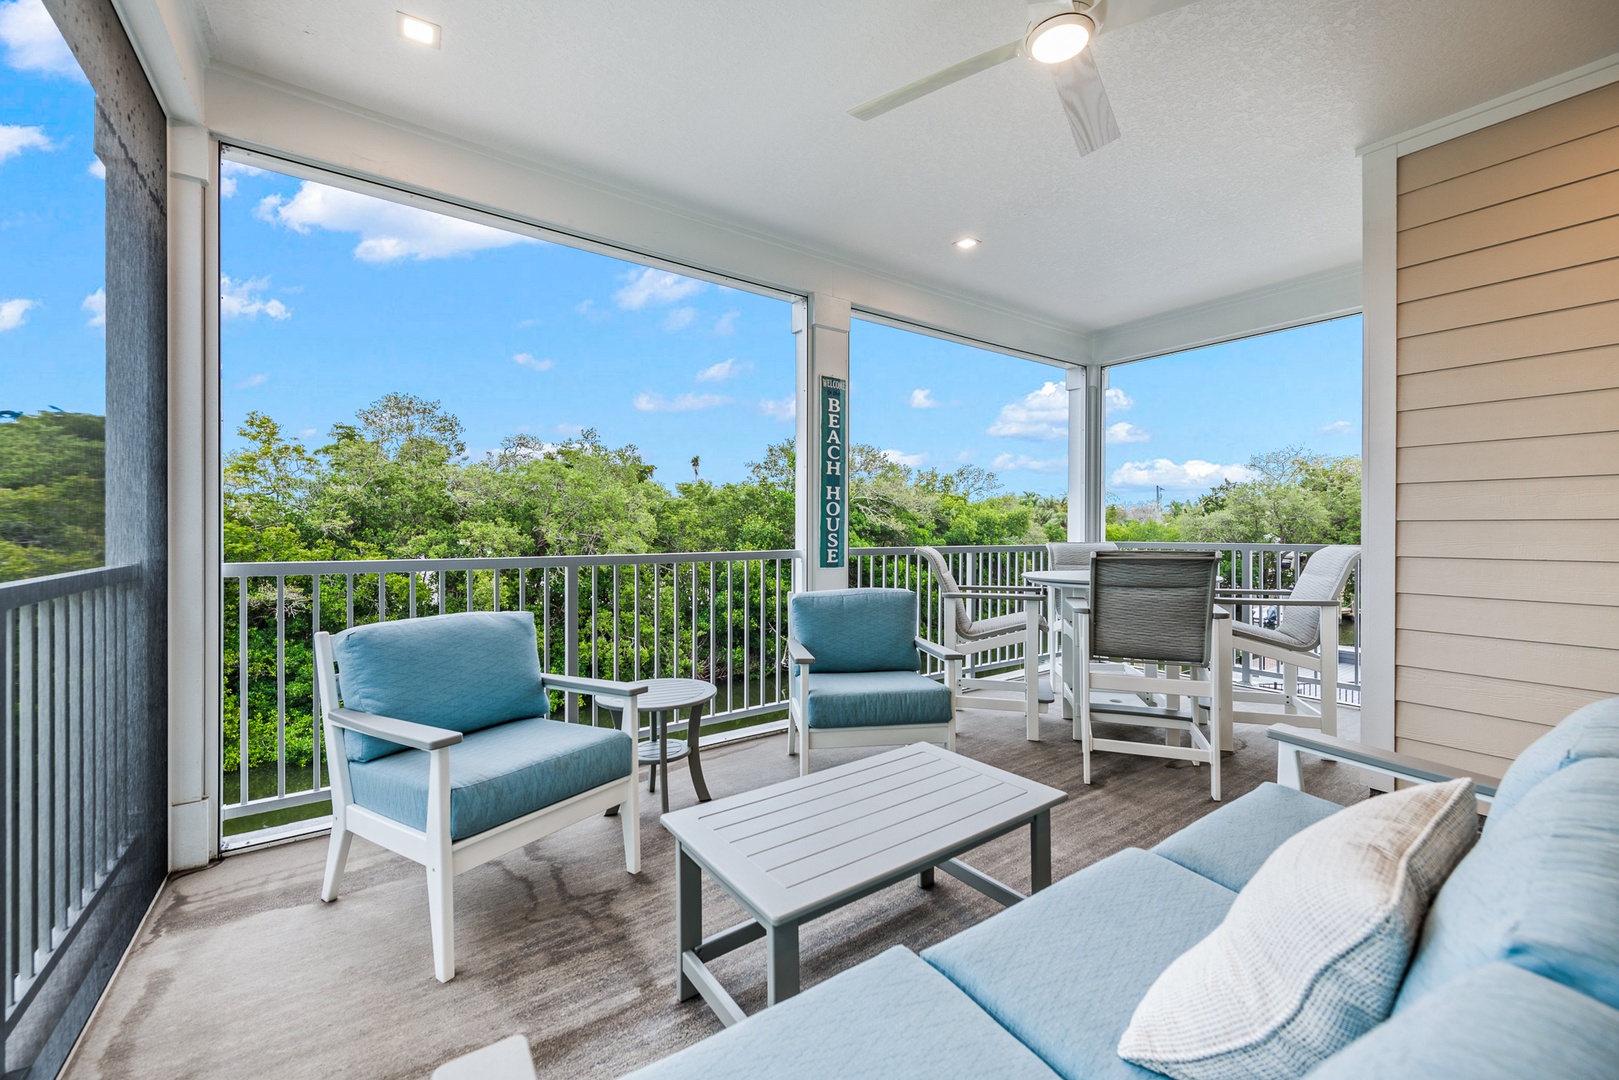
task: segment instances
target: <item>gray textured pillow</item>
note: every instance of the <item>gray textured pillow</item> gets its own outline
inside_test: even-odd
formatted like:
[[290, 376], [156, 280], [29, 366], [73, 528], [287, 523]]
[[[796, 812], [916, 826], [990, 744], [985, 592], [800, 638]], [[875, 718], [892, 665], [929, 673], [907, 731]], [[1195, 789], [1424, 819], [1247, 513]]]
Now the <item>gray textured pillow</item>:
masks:
[[1164, 971], [1138, 1005], [1117, 1050], [1124, 1059], [1181, 1080], [1268, 1080], [1301, 1076], [1388, 1016], [1432, 897], [1477, 837], [1477, 814], [1472, 780], [1464, 779], [1386, 794], [1348, 808], [1298, 833], [1275, 850], [1235, 900], [1222, 924]]

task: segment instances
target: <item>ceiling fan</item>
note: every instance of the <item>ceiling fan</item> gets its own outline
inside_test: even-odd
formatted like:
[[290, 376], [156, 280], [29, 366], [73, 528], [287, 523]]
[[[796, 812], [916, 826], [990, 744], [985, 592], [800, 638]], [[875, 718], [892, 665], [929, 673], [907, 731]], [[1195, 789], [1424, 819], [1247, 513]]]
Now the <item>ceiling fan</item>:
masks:
[[854, 117], [866, 121], [970, 76], [1021, 56], [1050, 67], [1080, 155], [1085, 155], [1117, 139], [1120, 133], [1095, 61], [1087, 47], [1096, 34], [1111, 31], [1182, 6], [1193, 0], [1028, 0], [1028, 25], [1023, 37], [946, 68], [849, 110]]

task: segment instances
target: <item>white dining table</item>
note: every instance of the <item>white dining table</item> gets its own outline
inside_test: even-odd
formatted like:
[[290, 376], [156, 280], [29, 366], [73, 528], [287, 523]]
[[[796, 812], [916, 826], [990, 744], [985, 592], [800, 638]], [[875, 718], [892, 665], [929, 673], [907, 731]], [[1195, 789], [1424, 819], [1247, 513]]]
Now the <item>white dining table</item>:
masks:
[[1052, 682], [1061, 705], [1063, 719], [1072, 719], [1074, 714], [1074, 689], [1068, 674], [1075, 670], [1074, 646], [1077, 639], [1073, 626], [1069, 602], [1087, 597], [1089, 590], [1089, 569], [1049, 569], [1027, 571], [1022, 575], [1026, 583], [1045, 588], [1047, 593], [1047, 623], [1057, 640], [1052, 652]]

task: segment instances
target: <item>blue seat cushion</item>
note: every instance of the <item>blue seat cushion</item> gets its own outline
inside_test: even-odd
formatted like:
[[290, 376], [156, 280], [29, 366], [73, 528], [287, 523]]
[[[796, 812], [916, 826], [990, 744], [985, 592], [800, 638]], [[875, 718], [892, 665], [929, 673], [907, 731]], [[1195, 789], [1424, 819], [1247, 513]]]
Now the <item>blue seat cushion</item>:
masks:
[[[537, 651], [534, 615], [527, 612], [474, 612], [393, 621], [350, 628], [332, 637], [342, 703], [349, 709], [466, 733], [512, 720], [546, 715], [550, 710]], [[399, 744], [350, 731], [344, 733], [345, 751], [351, 761], [368, 761], [404, 749]]]
[[[632, 768], [632, 740], [624, 731], [532, 718], [480, 729], [449, 749], [451, 785], [451, 837], [455, 840], [463, 839], [613, 781], [628, 777]], [[349, 764], [354, 803], [413, 828], [426, 829], [429, 754], [410, 752]]]
[[1064, 1078], [1094, 1080], [1111, 1077], [1146, 1080], [1160, 1075], [1120, 1059], [1116, 1049], [1137, 1005], [1153, 982], [1175, 959], [1219, 925], [1237, 894], [1153, 853], [1130, 848], [1094, 864], [1013, 907], [923, 952], [925, 958]]
[[790, 600], [790, 633], [814, 655], [813, 672], [919, 671], [921, 658], [914, 644], [918, 629], [918, 595], [906, 589], [861, 588], [796, 594]]
[[1561, 769], [1576, 762], [1593, 758], [1619, 758], [1619, 698], [1612, 698], [1587, 705], [1577, 710], [1523, 751], [1509, 768], [1503, 778], [1486, 825], [1487, 830], [1500, 820], [1533, 787]]
[[915, 672], [883, 671], [827, 674], [814, 673], [810, 676], [807, 699], [807, 724], [813, 729], [867, 727], [893, 725], [947, 724], [952, 716], [951, 693], [946, 685]]
[[1495, 826], [1485, 831], [1476, 847], [1454, 870], [1430, 907], [1419, 946], [1394, 1007], [1398, 1014], [1458, 977], [1494, 961], [1507, 961], [1619, 1008], [1619, 759], [1589, 759], [1567, 766], [1534, 786]]
[[898, 946], [674, 1055], [630, 1075], [632, 1080], [886, 1080], [970, 1077], [1003, 1080], [1055, 1080], [1055, 1074], [944, 977], [905, 948]]
[[1578, 1080], [1615, 1075], [1619, 1070], [1619, 1012], [1587, 996], [1510, 964], [1496, 963], [1477, 969], [1424, 998], [1419, 1004], [1375, 1028], [1307, 1075], [1312, 1080], [1425, 1080], [1436, 1077], [1465, 1077], [1469, 1080]]
[[1266, 782], [1250, 793], [1220, 807], [1177, 832], [1153, 848], [1153, 852], [1234, 891], [1240, 891], [1276, 848], [1291, 836], [1341, 810], [1342, 806], [1297, 790]]

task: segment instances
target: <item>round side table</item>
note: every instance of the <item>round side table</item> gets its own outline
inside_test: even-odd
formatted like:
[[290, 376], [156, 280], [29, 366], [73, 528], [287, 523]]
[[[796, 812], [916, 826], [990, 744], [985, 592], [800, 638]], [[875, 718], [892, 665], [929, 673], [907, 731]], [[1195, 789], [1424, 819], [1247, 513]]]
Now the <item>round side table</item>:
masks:
[[[637, 761], [650, 766], [648, 792], [658, 791], [658, 773], [662, 772], [662, 811], [669, 812], [668, 762], [689, 756], [692, 781], [700, 802], [712, 801], [701, 770], [699, 739], [701, 719], [706, 707], [716, 696], [716, 688], [708, 681], [688, 678], [656, 678], [646, 680], [649, 689], [637, 698], [638, 714], [649, 723], [649, 739], [639, 744]], [[680, 709], [688, 710], [687, 740], [670, 748], [668, 740], [668, 724]]]

